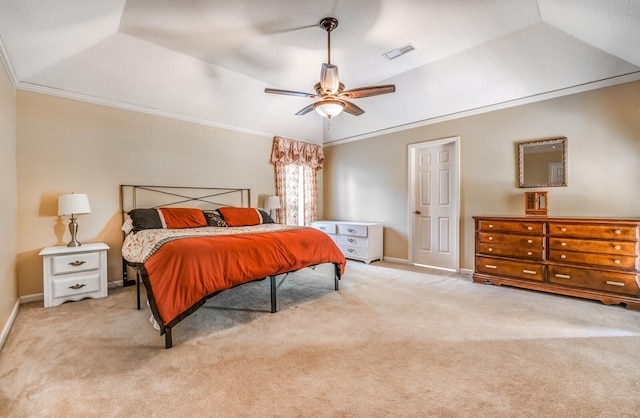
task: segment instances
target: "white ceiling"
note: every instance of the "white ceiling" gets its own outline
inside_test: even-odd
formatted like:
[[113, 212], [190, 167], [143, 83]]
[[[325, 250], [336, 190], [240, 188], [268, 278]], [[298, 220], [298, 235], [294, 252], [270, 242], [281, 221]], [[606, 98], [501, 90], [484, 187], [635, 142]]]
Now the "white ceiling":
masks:
[[[17, 87], [245, 131], [281, 135], [318, 143], [365, 137], [376, 132], [436, 121], [476, 112], [623, 82], [640, 79], [640, 0], [173, 0], [0, 0], [0, 50]], [[319, 79], [321, 64], [327, 60], [327, 33], [317, 25], [321, 17], [336, 17], [340, 24], [332, 33], [332, 62], [340, 67], [340, 78], [347, 89], [394, 82], [397, 93], [353, 100], [367, 113], [357, 117], [345, 113], [329, 121], [312, 112], [301, 117], [293, 114], [314, 101], [308, 98], [264, 94], [265, 87], [311, 92]], [[410, 42], [417, 49], [390, 62], [381, 54]]]

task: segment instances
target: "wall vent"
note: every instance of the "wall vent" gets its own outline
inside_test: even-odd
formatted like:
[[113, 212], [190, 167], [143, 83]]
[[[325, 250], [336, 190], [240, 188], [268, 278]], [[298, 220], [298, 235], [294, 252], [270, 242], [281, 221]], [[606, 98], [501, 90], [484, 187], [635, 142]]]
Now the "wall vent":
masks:
[[382, 55], [389, 60], [392, 60], [411, 51], [415, 49], [415, 48], [412, 44], [408, 44], [403, 46], [387, 52], [383, 54]]

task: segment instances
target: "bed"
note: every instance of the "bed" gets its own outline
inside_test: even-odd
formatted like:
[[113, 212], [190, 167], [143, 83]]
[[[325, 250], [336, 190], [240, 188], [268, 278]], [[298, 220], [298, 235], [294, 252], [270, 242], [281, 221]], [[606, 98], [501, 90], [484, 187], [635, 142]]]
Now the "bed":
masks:
[[[123, 264], [123, 286], [137, 285], [137, 305], [140, 310], [140, 282], [144, 284], [152, 314], [165, 340], [165, 348], [172, 348], [172, 328], [202, 306], [210, 298], [221, 292], [246, 283], [269, 278], [271, 313], [277, 312], [276, 277], [302, 269], [328, 263], [334, 264], [334, 289], [339, 291], [339, 283], [346, 265], [344, 256], [329, 236], [314, 228], [278, 225], [263, 211], [250, 207], [250, 189], [240, 189], [121, 185], [121, 196], [124, 239], [122, 248]], [[131, 268], [135, 273], [135, 279], [128, 279]]]

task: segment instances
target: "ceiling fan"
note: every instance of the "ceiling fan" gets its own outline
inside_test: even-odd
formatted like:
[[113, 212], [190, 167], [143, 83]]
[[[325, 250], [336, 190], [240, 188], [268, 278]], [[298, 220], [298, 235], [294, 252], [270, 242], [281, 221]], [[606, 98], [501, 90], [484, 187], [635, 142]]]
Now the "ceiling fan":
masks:
[[320, 100], [307, 106], [296, 113], [298, 116], [306, 114], [315, 109], [317, 113], [324, 117], [331, 118], [337, 115], [343, 111], [356, 116], [363, 114], [364, 110], [350, 102], [346, 100], [367, 97], [395, 92], [395, 84], [364, 87], [344, 91], [344, 84], [339, 81], [338, 72], [338, 67], [331, 63], [331, 53], [330, 49], [331, 45], [330, 34], [338, 25], [338, 20], [332, 17], [326, 17], [319, 22], [319, 26], [327, 32], [328, 46], [328, 56], [327, 63], [322, 64], [320, 81], [314, 85], [315, 94], [296, 91], [269, 88], [265, 88], [265, 93], [307, 97]]

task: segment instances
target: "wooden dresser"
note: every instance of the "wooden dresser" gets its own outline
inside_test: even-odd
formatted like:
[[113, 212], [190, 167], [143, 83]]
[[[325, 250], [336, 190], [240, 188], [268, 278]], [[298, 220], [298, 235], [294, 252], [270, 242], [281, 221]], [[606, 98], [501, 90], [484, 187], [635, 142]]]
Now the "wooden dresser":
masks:
[[529, 217], [485, 217], [475, 216], [475, 270], [473, 276], [474, 282], [506, 285], [598, 300], [606, 304], [625, 304], [628, 309], [640, 310], [640, 219], [608, 219]]

